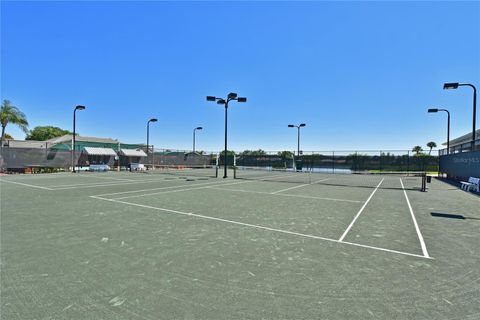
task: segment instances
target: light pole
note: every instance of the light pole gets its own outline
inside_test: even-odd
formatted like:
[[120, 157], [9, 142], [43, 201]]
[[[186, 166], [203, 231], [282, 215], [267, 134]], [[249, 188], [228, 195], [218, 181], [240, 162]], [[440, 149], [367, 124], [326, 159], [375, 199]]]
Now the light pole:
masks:
[[476, 88], [473, 84], [465, 83], [444, 83], [443, 89], [446, 90], [452, 89], [456, 89], [460, 86], [468, 86], [472, 88], [473, 90], [473, 120], [472, 139], [471, 146], [472, 150], [470, 151], [474, 151], [475, 142], [476, 138]]
[[[151, 122], [156, 122], [159, 120], [155, 118], [151, 118], [153, 119], [148, 120], [147, 125], [147, 137], [146, 135], [147, 141], [147, 163], [148, 161], [148, 156], [150, 148], [149, 145], [149, 126]], [[153, 169], [153, 163], [152, 164], [151, 162], [152, 167]], [[153, 159], [152, 158], [152, 163], [153, 161]]]
[[297, 127], [296, 128], [298, 129], [297, 138], [297, 157], [300, 158], [300, 128], [307, 126], [305, 125], [307, 124], [303, 123], [297, 126], [298, 125], [295, 125], [289, 124], [288, 127], [291, 128]]
[[79, 110], [84, 110], [85, 108], [85, 106], [79, 105], [77, 105], [74, 110], [73, 119], [73, 129], [72, 148], [72, 172], [75, 173], [76, 171], [75, 167], [76, 167], [75, 149], [76, 137], [76, 111]]
[[227, 97], [227, 99], [219, 98], [218, 98], [214, 96], [208, 96], [206, 97], [207, 101], [215, 101], [220, 105], [224, 105], [225, 107], [225, 134], [224, 159], [225, 163], [224, 164], [224, 174], [223, 178], [227, 178], [227, 115], [228, 105], [230, 101], [235, 100], [238, 102], [242, 103], [247, 101], [247, 98], [243, 97], [237, 97], [237, 93], [229, 93]]
[[204, 128], [200, 127], [197, 127], [193, 129], [193, 153], [195, 153], [195, 134], [196, 130], [201, 130]]
[[446, 112], [448, 116], [447, 119], [447, 154], [449, 154], [450, 148], [449, 150], [450, 142], [450, 113], [449, 111], [445, 109], [440, 109], [435, 108], [431, 109], [428, 109], [428, 113], [436, 113], [440, 111], [442, 111]]

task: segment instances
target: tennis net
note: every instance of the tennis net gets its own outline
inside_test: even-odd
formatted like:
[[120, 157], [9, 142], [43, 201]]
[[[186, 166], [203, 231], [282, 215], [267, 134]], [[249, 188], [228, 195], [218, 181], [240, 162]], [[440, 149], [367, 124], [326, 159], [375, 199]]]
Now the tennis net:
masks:
[[360, 172], [353, 172], [353, 171], [337, 173], [308, 170], [296, 171], [293, 169], [277, 169], [269, 167], [250, 167], [240, 166], [235, 168], [234, 175], [235, 179], [253, 180], [271, 182], [281, 182], [303, 184], [315, 184], [342, 187], [351, 187], [372, 188], [391, 189], [424, 190], [426, 176], [424, 172], [370, 172], [366, 171]]
[[208, 178], [218, 178], [218, 167], [214, 165], [201, 165], [197, 166], [187, 165], [157, 165], [153, 166], [149, 166], [148, 170], [134, 171], [142, 174], [159, 175], [163, 174], [170, 175], [178, 176], [180, 178], [201, 177]]

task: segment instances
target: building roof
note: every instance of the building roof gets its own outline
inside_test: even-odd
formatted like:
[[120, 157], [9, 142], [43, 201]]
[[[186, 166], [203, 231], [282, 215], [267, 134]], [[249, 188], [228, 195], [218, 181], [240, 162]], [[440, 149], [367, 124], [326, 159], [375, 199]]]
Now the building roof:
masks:
[[120, 151], [121, 154], [125, 156], [142, 157], [147, 157], [147, 155], [143, 150], [139, 149], [123, 149], [123, 147]]
[[[451, 147], [462, 144], [471, 142], [471, 140], [472, 132], [471, 132], [457, 138], [450, 140], [450, 147]], [[476, 131], [476, 140], [480, 139], [480, 129], [479, 129], [477, 130]], [[445, 142], [441, 144], [446, 146], [448, 144]]]
[[46, 144], [46, 141], [25, 140], [24, 140], [8, 140], [4, 141], [4, 146], [6, 146], [12, 148], [46, 148], [48, 144]]
[[89, 155], [98, 155], [115, 156], [117, 155], [115, 151], [113, 149], [109, 148], [91, 147], [84, 147], [84, 151]]
[[[119, 142], [120, 141], [109, 138], [88, 137], [84, 136], [77, 136], [76, 135], [75, 140], [81, 142], [86, 142], [105, 143], [118, 144]], [[46, 140], [48, 142], [53, 144], [60, 143], [69, 143], [72, 141], [73, 135], [65, 135], [63, 136], [54, 138]]]

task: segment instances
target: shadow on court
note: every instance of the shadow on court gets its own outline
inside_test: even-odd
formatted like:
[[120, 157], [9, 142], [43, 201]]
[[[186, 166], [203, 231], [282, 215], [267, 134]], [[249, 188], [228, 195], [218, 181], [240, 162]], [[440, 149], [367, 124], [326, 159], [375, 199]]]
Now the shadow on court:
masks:
[[458, 214], [440, 213], [435, 212], [431, 212], [431, 216], [436, 217], [446, 218], [462, 220], [480, 220], [480, 218], [475, 217], [471, 217]]

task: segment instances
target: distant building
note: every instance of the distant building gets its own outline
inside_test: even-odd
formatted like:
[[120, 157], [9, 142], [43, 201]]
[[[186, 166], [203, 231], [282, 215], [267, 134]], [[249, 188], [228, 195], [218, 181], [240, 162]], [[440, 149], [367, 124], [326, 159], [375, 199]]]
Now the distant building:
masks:
[[[21, 140], [10, 140], [5, 142], [0, 158], [0, 168], [4, 170], [10, 171], [14, 169], [22, 171], [29, 168], [63, 168], [68, 171], [72, 164], [72, 153], [73, 135], [65, 135], [43, 141]], [[148, 155], [144, 152], [145, 146], [140, 144], [125, 144], [110, 138], [106, 138], [75, 136], [75, 149], [76, 163], [80, 166], [88, 166], [96, 164], [102, 164], [112, 166], [127, 166], [131, 163], [139, 163]]]
[[[457, 138], [450, 140], [450, 153], [455, 153], [460, 152], [471, 151], [471, 142], [472, 134], [471, 132]], [[475, 131], [476, 137], [475, 150], [480, 150], [480, 129], [479, 129]], [[447, 143], [447, 141], [441, 144], [446, 147]]]

